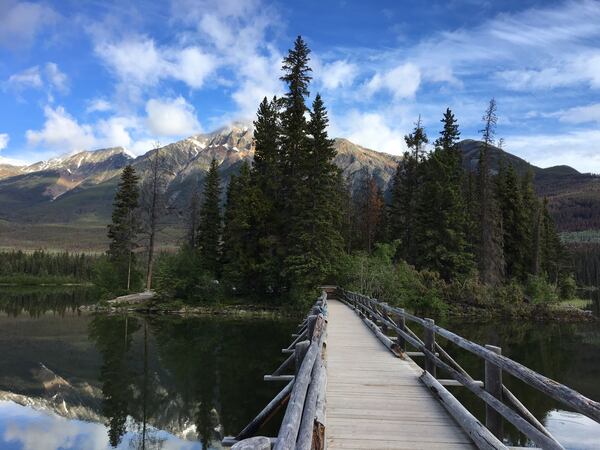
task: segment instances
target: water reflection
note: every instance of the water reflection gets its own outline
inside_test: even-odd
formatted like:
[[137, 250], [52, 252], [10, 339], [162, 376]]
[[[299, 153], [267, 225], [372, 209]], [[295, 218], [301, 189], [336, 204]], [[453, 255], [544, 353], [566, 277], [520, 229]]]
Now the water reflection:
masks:
[[[69, 294], [55, 312], [41, 300], [21, 294], [9, 301], [0, 292], [0, 303], [13, 305], [0, 312], [0, 447], [17, 449], [40, 448], [128, 448], [136, 449], [220, 448], [220, 440], [226, 434], [236, 434], [282, 387], [262, 380], [262, 376], [277, 367], [282, 360], [280, 349], [287, 345], [298, 320], [244, 319], [209, 317], [202, 318], [119, 316], [82, 314], [69, 307], [72, 298]], [[56, 440], [43, 437], [51, 433], [56, 426]]]
[[[1, 445], [3, 449], [36, 450], [95, 450], [115, 448], [106, 433], [106, 429], [101, 424], [79, 420], [67, 419], [53, 412], [42, 412], [7, 401], [0, 401], [0, 429]], [[156, 441], [160, 442], [160, 447], [145, 447], [154, 448], [188, 450], [201, 449], [201, 443], [186, 441], [164, 431], [152, 429]], [[121, 449], [141, 448], [138, 444], [138, 436], [134, 433], [126, 433], [116, 448]]]

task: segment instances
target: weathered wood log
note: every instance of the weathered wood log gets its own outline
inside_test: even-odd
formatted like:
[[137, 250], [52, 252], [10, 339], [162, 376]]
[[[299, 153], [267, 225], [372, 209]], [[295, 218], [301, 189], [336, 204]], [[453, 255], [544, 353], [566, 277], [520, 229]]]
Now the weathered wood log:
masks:
[[237, 440], [242, 440], [252, 436], [257, 432], [259, 428], [267, 422], [279, 409], [283, 405], [288, 401], [294, 385], [294, 381], [290, 381], [265, 407], [235, 438]]
[[310, 345], [310, 341], [306, 340], [298, 343], [296, 346], [294, 353], [295, 367], [295, 372], [297, 376], [301, 368], [304, 359]]
[[535, 443], [544, 449], [557, 450], [564, 450], [564, 448], [554, 440], [544, 434], [513, 410], [509, 407], [481, 388], [468, 377], [464, 375], [431, 353], [428, 349], [423, 346], [421, 350], [432, 358], [437, 366], [446, 371], [455, 379], [463, 384], [467, 388], [487, 404], [491, 406], [520, 431], [528, 437]]
[[478, 420], [447, 390], [428, 372], [423, 372], [420, 379], [439, 400], [445, 408], [480, 450], [506, 450], [507, 447], [498, 439]]
[[[319, 390], [319, 394], [317, 400], [313, 433], [313, 439], [312, 450], [325, 450], [326, 445], [325, 440], [326, 416], [326, 401], [327, 379], [327, 371], [323, 369], [322, 375], [324, 379], [324, 386]], [[325, 365], [326, 359], [325, 357], [323, 362]]]
[[[403, 314], [405, 309], [401, 309], [401, 313], [397, 314], [396, 317], [396, 323], [399, 329], [400, 329], [405, 332], [405, 318]], [[406, 352], [406, 342], [403, 337], [399, 332], [397, 335], [397, 341], [396, 341], [399, 347], [402, 352]]]
[[[486, 360], [485, 363], [485, 390], [499, 400], [502, 401], [502, 370], [497, 366]], [[486, 407], [486, 426], [497, 438], [502, 438], [503, 434], [503, 425], [501, 416], [491, 405], [487, 404]], [[497, 354], [501, 354], [501, 348], [496, 346], [486, 345], [485, 347]]]
[[388, 336], [384, 335], [376, 324], [367, 318], [362, 318], [363, 322], [373, 331], [375, 335], [394, 355], [399, 357], [401, 354], [395, 342], [392, 341]]
[[312, 378], [306, 398], [297, 440], [295, 450], [310, 450], [313, 442], [313, 434], [315, 423], [318, 395], [325, 390], [325, 385], [324, 366], [321, 359], [318, 357], [313, 369]]
[[545, 427], [542, 423], [537, 420], [533, 415], [514, 395], [510, 390], [503, 385], [502, 387], [504, 400], [508, 403], [545, 435], [554, 440], [558, 443], [558, 442]]
[[314, 332], [314, 330], [316, 322], [318, 316], [313, 314], [313, 315], [308, 316], [307, 321], [308, 319], [307, 335], [307, 339], [311, 339]]
[[293, 375], [264, 375], [263, 377], [263, 381], [291, 381], [296, 377]]
[[503, 370], [516, 377], [554, 399], [567, 405], [597, 422], [600, 422], [600, 403], [592, 400], [584, 396], [578, 392], [568, 387], [542, 375], [530, 369], [525, 366], [506, 357], [495, 353], [481, 346], [438, 326], [435, 326], [436, 333], [454, 343], [460, 347], [498, 366]]
[[[462, 383], [456, 380], [452, 379], [437, 379], [438, 382], [443, 386], [449, 386], [462, 387], [463, 385]], [[484, 387], [484, 383], [483, 381], [473, 380], [473, 384], [474, 383], [481, 387]]]
[[320, 356], [325, 333], [324, 332], [325, 322], [324, 318], [321, 314], [317, 320], [311, 343], [296, 377], [290, 398], [289, 403], [280, 428], [277, 441], [274, 448], [276, 450], [292, 450], [295, 446], [298, 435], [299, 428], [311, 374], [316, 360]]
[[[432, 326], [425, 328], [424, 344], [426, 348], [432, 353], [430, 354], [435, 354], [435, 333], [433, 327], [435, 323], [433, 319], [424, 319]], [[434, 362], [430, 357], [426, 356], [425, 359], [425, 368], [427, 372], [431, 373], [434, 378], [436, 377], [436, 366]]]
[[242, 440], [234, 444], [231, 448], [233, 450], [271, 450], [271, 440], [267, 437], [260, 437], [254, 437]]

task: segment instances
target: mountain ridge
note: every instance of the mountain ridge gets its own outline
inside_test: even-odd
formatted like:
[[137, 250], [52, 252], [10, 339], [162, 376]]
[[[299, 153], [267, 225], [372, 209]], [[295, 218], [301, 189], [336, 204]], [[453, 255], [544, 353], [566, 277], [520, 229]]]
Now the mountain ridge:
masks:
[[[153, 149], [133, 159], [122, 146], [93, 151], [84, 151], [21, 167], [0, 167], [0, 218], [13, 222], [46, 223], [106, 223], [110, 218], [111, 205], [121, 169], [131, 163], [142, 176], [147, 171], [150, 158], [157, 150]], [[197, 134], [159, 148], [165, 158], [168, 185], [166, 197], [175, 210], [184, 213], [195, 184], [201, 183], [213, 158], [217, 160], [224, 184], [237, 172], [244, 161], [251, 162], [253, 158], [253, 126], [238, 122], [220, 128], [213, 132]], [[497, 168], [501, 161], [510, 162], [521, 175], [530, 169], [534, 172], [538, 194], [549, 196], [552, 213], [557, 216], [564, 215], [565, 208], [570, 211], [567, 215], [581, 214], [580, 208], [585, 209], [587, 217], [561, 229], [587, 229], [600, 224], [600, 201], [585, 197], [586, 205], [579, 204], [577, 194], [569, 188], [576, 185], [581, 189], [594, 191], [599, 178], [580, 173], [567, 165], [542, 168], [532, 165], [525, 160], [496, 147], [491, 147], [490, 154], [493, 168]], [[373, 176], [388, 197], [392, 179], [401, 157], [360, 146], [344, 138], [335, 138], [334, 143], [337, 153], [334, 162], [342, 171], [352, 192], [357, 192], [367, 176]], [[476, 167], [481, 142], [471, 139], [465, 139], [459, 143], [464, 156], [464, 167], [473, 171]], [[565, 194], [569, 200], [565, 203]]]

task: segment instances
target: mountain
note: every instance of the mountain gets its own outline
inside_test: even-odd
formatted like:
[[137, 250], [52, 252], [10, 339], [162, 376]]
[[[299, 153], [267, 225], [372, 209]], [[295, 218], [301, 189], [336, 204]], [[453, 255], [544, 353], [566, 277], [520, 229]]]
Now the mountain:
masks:
[[[14, 224], [26, 224], [36, 229], [28, 234], [48, 233], [48, 224], [75, 226], [78, 233], [90, 229], [90, 237], [82, 240], [92, 242], [110, 219], [113, 198], [121, 170], [127, 164], [132, 164], [142, 176], [148, 170], [150, 158], [157, 150], [164, 156], [168, 183], [167, 196], [172, 210], [179, 212], [179, 220], [175, 214], [171, 219], [177, 223], [185, 213], [194, 185], [201, 185], [213, 157], [217, 160], [223, 180], [226, 185], [231, 175], [236, 174], [244, 161], [251, 162], [254, 152], [252, 127], [242, 123], [236, 123], [209, 133], [195, 135], [133, 158], [121, 147], [82, 152], [22, 167], [14, 166], [0, 166], [0, 233], [9, 235], [12, 242], [21, 242], [24, 227]], [[549, 198], [551, 211], [556, 219], [560, 230], [581, 230], [600, 227], [600, 178], [579, 172], [567, 166], [558, 166], [544, 169], [531, 165], [526, 161], [499, 148], [491, 147], [490, 152], [492, 170], [497, 170], [500, 162], [511, 163], [521, 175], [530, 170], [534, 172], [536, 191]], [[357, 191], [366, 177], [373, 175], [384, 192], [388, 197], [392, 178], [400, 158], [363, 147], [339, 137], [333, 141], [337, 152], [335, 163], [341, 170], [353, 192]], [[465, 169], [476, 170], [481, 142], [468, 139], [459, 144], [464, 155]], [[9, 244], [0, 239], [0, 246]], [[64, 245], [62, 240], [55, 245]]]

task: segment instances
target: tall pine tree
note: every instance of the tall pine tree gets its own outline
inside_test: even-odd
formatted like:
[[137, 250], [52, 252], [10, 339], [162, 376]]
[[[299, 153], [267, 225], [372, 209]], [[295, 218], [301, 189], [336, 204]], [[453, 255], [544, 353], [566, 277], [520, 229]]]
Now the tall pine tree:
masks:
[[220, 206], [220, 194], [221, 192], [220, 179], [217, 160], [213, 159], [204, 182], [203, 202], [201, 207], [197, 237], [197, 246], [200, 258], [200, 263], [203, 269], [211, 275], [215, 277], [219, 275], [221, 233], [222, 225]]
[[478, 262], [480, 277], [484, 283], [494, 285], [503, 282], [505, 266], [502, 239], [502, 227], [501, 218], [495, 197], [490, 165], [490, 150], [494, 142], [495, 130], [497, 121], [496, 104], [495, 99], [491, 99], [483, 117], [484, 127], [481, 131], [482, 135], [482, 140], [478, 165], [477, 182], [477, 196], [479, 213], [477, 246], [478, 250]]
[[399, 164], [394, 177], [392, 191], [392, 199], [390, 207], [390, 227], [392, 239], [399, 239], [400, 243], [398, 256], [411, 264], [416, 264], [418, 249], [414, 236], [417, 230], [417, 196], [421, 181], [421, 165], [428, 139], [419, 117], [412, 133], [404, 137], [405, 141], [411, 152], [404, 152], [403, 160]]
[[137, 245], [137, 236], [140, 230], [140, 225], [135, 212], [139, 206], [139, 178], [131, 165], [127, 165], [123, 170], [113, 204], [112, 222], [108, 227], [108, 237], [110, 241], [108, 253], [110, 260], [120, 275], [124, 274], [123, 286], [128, 292], [132, 286], [132, 281], [136, 275], [134, 250]]
[[442, 120], [443, 128], [435, 144], [435, 150], [423, 164], [422, 171], [423, 182], [418, 192], [417, 212], [418, 216], [415, 239], [419, 247], [417, 262], [419, 267], [437, 271], [447, 281], [467, 275], [473, 267], [473, 256], [469, 250], [465, 233], [467, 228], [467, 214], [464, 195], [464, 170], [462, 166], [462, 153], [457, 144], [460, 136], [458, 125], [452, 112], [448, 107]]

